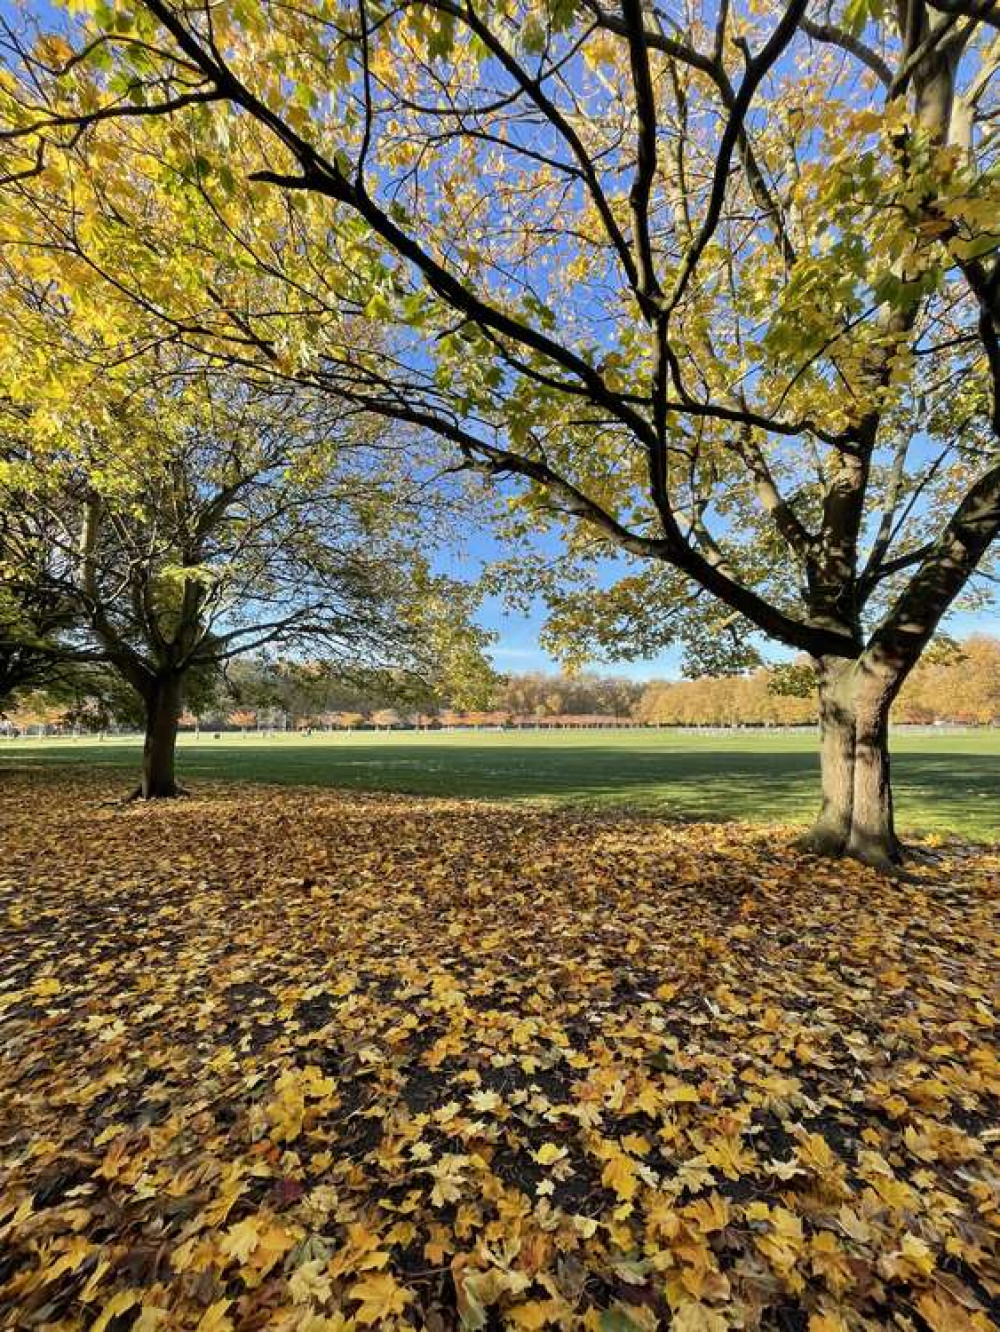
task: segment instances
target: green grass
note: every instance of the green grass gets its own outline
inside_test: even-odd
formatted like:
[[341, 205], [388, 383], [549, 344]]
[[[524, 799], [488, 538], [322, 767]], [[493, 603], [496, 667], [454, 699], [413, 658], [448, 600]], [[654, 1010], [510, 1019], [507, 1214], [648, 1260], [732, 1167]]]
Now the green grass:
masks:
[[[260, 738], [252, 735], [182, 736], [178, 769], [184, 781], [203, 779], [325, 785], [425, 795], [633, 806], [688, 818], [802, 822], [811, 815], [817, 802], [818, 760], [812, 732], [787, 734], [735, 733], [730, 735], [645, 731], [539, 733], [366, 733]], [[899, 824], [906, 830], [957, 834], [989, 842], [1000, 837], [1000, 731], [959, 734], [898, 734], [893, 738], [894, 782]], [[43, 764], [104, 765], [135, 770], [139, 757], [137, 741], [80, 739], [0, 741], [0, 767]]]

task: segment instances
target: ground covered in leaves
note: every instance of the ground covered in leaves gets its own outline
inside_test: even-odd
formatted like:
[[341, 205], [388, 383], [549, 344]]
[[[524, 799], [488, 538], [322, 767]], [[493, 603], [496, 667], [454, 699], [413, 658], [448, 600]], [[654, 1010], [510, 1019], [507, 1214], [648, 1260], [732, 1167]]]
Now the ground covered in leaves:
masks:
[[632, 819], [300, 790], [212, 789], [178, 803], [114, 809], [102, 781], [39, 773], [6, 780], [0, 802], [0, 1327], [126, 1329], [577, 1328], [616, 1332], [632, 1329], [969, 1332], [1000, 1327], [1000, 1058], [996, 999], [1000, 966], [1000, 856], [951, 847], [907, 883], [791, 856], [779, 834]]

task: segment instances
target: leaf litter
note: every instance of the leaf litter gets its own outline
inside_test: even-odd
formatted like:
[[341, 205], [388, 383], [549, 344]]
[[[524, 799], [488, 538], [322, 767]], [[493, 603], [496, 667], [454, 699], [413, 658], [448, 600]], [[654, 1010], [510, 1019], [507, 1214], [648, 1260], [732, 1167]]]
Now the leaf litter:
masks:
[[31, 773], [7, 779], [0, 806], [4, 850], [0, 893], [0, 1325], [15, 1328], [288, 1330], [411, 1328], [845, 1332], [889, 1327], [920, 1332], [985, 1332], [1000, 1325], [1000, 1052], [997, 1041], [1000, 851], [947, 845], [903, 882], [793, 854], [785, 831], [312, 790], [208, 787], [185, 801], [110, 809], [108, 778]]

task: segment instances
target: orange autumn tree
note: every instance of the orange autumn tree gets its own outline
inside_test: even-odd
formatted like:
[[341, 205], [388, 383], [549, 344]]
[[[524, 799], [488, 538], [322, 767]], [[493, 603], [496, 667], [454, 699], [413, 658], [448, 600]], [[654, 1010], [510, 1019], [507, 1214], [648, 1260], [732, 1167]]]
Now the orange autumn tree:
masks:
[[[525, 529], [558, 528], [576, 582], [541, 582], [564, 632], [626, 657], [678, 638], [713, 663], [727, 641], [767, 637], [814, 659], [821, 693], [823, 801], [809, 846], [885, 866], [900, 859], [889, 776], [888, 710], [944, 616], [973, 587], [1000, 530], [1000, 282], [997, 258], [998, 183], [986, 96], [998, 58], [996, 6], [961, 0], [689, 4], [666, 15], [630, 0], [504, 0], [496, 5], [430, 0], [391, 6], [360, 0], [292, 8], [263, 0], [209, 6], [172, 0], [100, 1], [62, 30], [11, 41], [3, 89], [9, 206], [4, 238], [92, 293], [136, 306], [139, 338], [176, 337], [209, 356], [315, 384], [351, 404], [435, 435], [455, 460], [494, 479]], [[276, 307], [240, 301], [239, 274], [260, 270], [283, 296]], [[629, 566], [610, 588], [600, 561], [611, 554]], [[355, 333], [362, 322], [381, 326], [382, 352]]]

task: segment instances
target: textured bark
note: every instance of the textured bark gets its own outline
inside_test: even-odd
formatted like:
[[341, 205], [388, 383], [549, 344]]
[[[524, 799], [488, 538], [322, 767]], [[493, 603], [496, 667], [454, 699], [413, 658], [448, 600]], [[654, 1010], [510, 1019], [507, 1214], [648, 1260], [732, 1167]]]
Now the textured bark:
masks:
[[803, 840], [805, 847], [819, 854], [837, 856], [843, 854], [850, 840], [855, 756], [855, 720], [851, 702], [851, 674], [853, 663], [846, 661], [818, 662], [822, 798], [821, 809], [815, 823]]
[[143, 752], [142, 779], [138, 794], [144, 799], [169, 798], [179, 794], [175, 778], [175, 750], [181, 706], [181, 693], [180, 680], [174, 676], [155, 681], [146, 697], [146, 726]]
[[866, 688], [862, 681], [855, 725], [855, 745], [853, 799], [850, 836], [846, 849], [846, 854], [865, 863], [885, 868], [901, 862], [901, 849], [895, 833], [888, 739], [888, 715], [891, 698], [886, 683], [880, 681], [873, 687]]
[[888, 717], [900, 681], [891, 673], [863, 658], [856, 661], [821, 660], [818, 664], [821, 738], [822, 805], [816, 822], [802, 840], [803, 847], [815, 853], [830, 856], [846, 855], [884, 869], [899, 863], [902, 851], [895, 833], [888, 742]]

